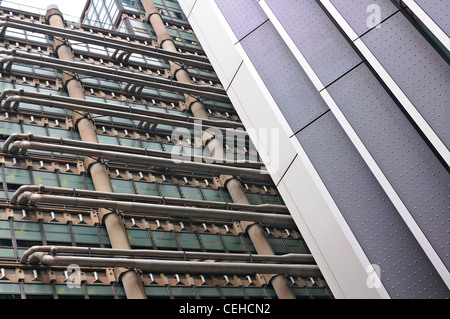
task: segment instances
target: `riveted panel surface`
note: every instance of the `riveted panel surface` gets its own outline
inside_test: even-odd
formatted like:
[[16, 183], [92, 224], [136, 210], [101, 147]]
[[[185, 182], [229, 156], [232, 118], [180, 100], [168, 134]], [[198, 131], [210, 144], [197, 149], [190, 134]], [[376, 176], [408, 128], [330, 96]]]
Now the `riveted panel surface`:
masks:
[[342, 0], [330, 0], [330, 1], [359, 36], [368, 31], [377, 25], [382, 21], [399, 10], [390, 0], [358, 0], [354, 1]]
[[450, 37], [450, 2], [447, 0], [414, 0], [440, 28]]
[[381, 281], [392, 298], [442, 298], [449, 297], [450, 293], [433, 266], [401, 217], [332, 113], [328, 113], [300, 132], [297, 136], [299, 140], [343, 215], [343, 216], [371, 263], [380, 265], [381, 270]]
[[324, 85], [326, 86], [356, 65], [361, 62], [361, 59], [346, 40], [320, 6], [315, 1], [307, 0], [266, 0], [267, 3], [285, 29]]
[[398, 13], [381, 24], [381, 28], [372, 30], [361, 37], [363, 41], [414, 105], [418, 111], [447, 147], [450, 148], [450, 112], [449, 108], [450, 100], [450, 66], [415, 28], [403, 14]]
[[269, 20], [240, 42], [252, 62], [294, 132], [297, 132], [309, 123], [325, 112], [328, 108], [294, 56], [285, 43], [270, 21]]
[[268, 20], [266, 15], [256, 0], [215, 0], [216, 3], [238, 39], [240, 40], [263, 23]]
[[448, 268], [450, 264], [449, 251], [450, 251], [449, 236], [450, 223], [449, 218], [450, 205], [449, 200], [449, 174], [415, 129], [364, 63], [330, 86], [328, 90], [387, 178], [437, 253]]

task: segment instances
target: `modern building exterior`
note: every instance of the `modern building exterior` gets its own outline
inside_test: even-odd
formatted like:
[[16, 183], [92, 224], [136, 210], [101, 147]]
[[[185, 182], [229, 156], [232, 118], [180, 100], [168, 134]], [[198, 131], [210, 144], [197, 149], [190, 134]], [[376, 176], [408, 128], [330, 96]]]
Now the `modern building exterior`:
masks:
[[[208, 1], [180, 0], [181, 6], [244, 124], [256, 145], [263, 162], [270, 167], [271, 176], [331, 289], [336, 298], [446, 298], [450, 297], [449, 146], [450, 48], [447, 1], [331, 0], [215, 0]], [[267, 132], [279, 135], [275, 143], [269, 138]]]
[[0, 9], [0, 171], [0, 299], [93, 299], [97, 298], [164, 299], [168, 298], [217, 299], [335, 298], [279, 192], [270, 175], [265, 173], [264, 165], [245, 132], [245, 128], [227, 93], [228, 84], [220, 81], [176, 0], [141, 1], [89, 0], [80, 22], [67, 21], [55, 5], [43, 11], [26, 8], [18, 9], [4, 1]]

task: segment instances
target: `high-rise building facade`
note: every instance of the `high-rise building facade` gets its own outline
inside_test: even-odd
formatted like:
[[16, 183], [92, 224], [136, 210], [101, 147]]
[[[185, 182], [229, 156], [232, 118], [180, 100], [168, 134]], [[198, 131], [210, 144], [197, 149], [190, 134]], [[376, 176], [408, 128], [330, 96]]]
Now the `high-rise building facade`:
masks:
[[178, 3], [173, 0], [143, 1], [89, 0], [79, 23], [67, 21], [55, 5], [43, 11], [24, 8], [19, 9], [5, 1], [0, 8], [0, 142], [0, 299], [186, 298], [334, 298], [332, 293], [277, 189], [246, 134], [242, 123]]
[[[180, 4], [224, 86], [243, 123], [247, 127], [263, 161], [271, 166], [271, 175], [333, 293], [336, 298], [450, 298], [449, 148], [449, 112], [450, 90], [448, 1], [391, 0], [214, 0], [208, 1], [180, 0]], [[267, 132], [278, 135], [277, 144], [267, 138]]]

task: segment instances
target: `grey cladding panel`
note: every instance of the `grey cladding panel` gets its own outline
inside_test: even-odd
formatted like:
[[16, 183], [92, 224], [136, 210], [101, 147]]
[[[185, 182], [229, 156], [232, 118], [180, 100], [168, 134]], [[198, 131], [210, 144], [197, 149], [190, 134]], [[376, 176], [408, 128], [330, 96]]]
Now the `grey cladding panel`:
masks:
[[381, 281], [392, 298], [427, 298], [431, 297], [440, 298], [450, 297], [450, 293], [422, 249], [369, 169], [360, 155], [331, 112], [329, 112], [296, 135], [299, 140], [343, 215], [343, 216], [371, 263], [380, 265], [381, 271]]
[[287, 46], [270, 21], [268, 21], [240, 42], [271, 94], [274, 98], [288, 122], [294, 132], [297, 132], [309, 123], [329, 109]]
[[381, 28], [372, 30], [361, 38], [413, 104], [418, 111], [448, 148], [450, 148], [450, 113], [449, 109], [450, 101], [450, 66], [425, 39], [408, 20], [403, 14], [398, 13], [381, 24]]
[[450, 189], [449, 183], [450, 179], [449, 174], [415, 129], [364, 63], [332, 85], [328, 90], [387, 178], [448, 269], [450, 262], [449, 253], [450, 207], [449, 199]]
[[341, 76], [357, 64], [361, 62], [361, 59], [346, 40], [320, 6], [315, 1], [307, 0], [266, 0], [267, 3], [313, 69], [323, 84], [326, 86]]
[[215, 0], [215, 1], [238, 39], [240, 40], [268, 19], [264, 12], [256, 0]]
[[450, 2], [447, 0], [414, 0], [440, 28], [450, 37]]
[[[379, 23], [394, 13], [398, 11], [398, 8], [393, 4], [391, 0], [356, 0], [352, 1], [346, 0], [330, 0], [330, 1], [359, 36], [371, 29], [374, 25]], [[376, 11], [379, 7], [379, 20], [376, 15]]]

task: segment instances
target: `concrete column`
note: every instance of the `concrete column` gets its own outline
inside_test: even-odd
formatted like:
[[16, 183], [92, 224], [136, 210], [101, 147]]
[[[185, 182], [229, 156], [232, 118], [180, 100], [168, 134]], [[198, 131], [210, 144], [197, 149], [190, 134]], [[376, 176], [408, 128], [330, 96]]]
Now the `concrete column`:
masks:
[[[132, 249], [121, 217], [104, 209], [100, 209], [99, 213], [103, 218], [103, 222], [106, 227], [113, 248], [118, 249]], [[116, 272], [121, 274], [124, 289], [128, 299], [147, 299], [143, 286], [142, 281], [136, 273], [123, 268], [117, 268]], [[108, 171], [104, 164], [96, 161], [90, 158], [86, 158], [86, 166], [90, 172], [96, 190], [104, 192], [113, 192]], [[89, 142], [98, 143], [98, 140], [94, 124], [91, 119], [74, 111], [73, 121], [76, 125], [82, 140]], [[63, 80], [70, 97], [85, 100], [85, 94], [80, 80], [75, 77], [75, 74], [69, 73], [64, 75]], [[60, 59], [68, 61], [74, 61], [73, 53], [65, 40], [55, 36], [54, 41], [54, 49]], [[56, 27], [65, 28], [62, 14], [56, 6], [52, 6], [47, 9], [46, 17], [49, 24]]]
[[[261, 225], [248, 221], [241, 221], [240, 225], [243, 230], [247, 232], [258, 254], [263, 255], [275, 255], [275, 254], [271, 246]], [[234, 203], [246, 204], [250, 204], [250, 203], [239, 180], [232, 176], [226, 175], [221, 175], [220, 179], [222, 183], [227, 189], [232, 197]], [[296, 299], [296, 298], [285, 276], [281, 275], [268, 275], [264, 276], [267, 281], [271, 283], [279, 299]]]

